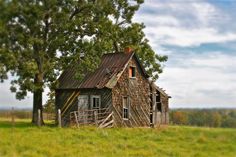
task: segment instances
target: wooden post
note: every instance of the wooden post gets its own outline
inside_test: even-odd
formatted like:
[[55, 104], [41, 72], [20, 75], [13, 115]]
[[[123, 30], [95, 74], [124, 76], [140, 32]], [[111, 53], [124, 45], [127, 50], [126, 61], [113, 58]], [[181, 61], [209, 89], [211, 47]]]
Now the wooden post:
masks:
[[12, 126], [14, 127], [15, 126], [15, 122], [14, 111], [14, 107], [12, 107], [12, 114], [11, 112], [12, 120]]
[[162, 120], [162, 116], [161, 112], [158, 111], [157, 114], [157, 127], [160, 127]]
[[78, 118], [75, 110], [74, 113], [75, 118], [76, 122], [78, 128], [79, 127], [79, 123]]
[[42, 110], [38, 109], [38, 118], [37, 125], [40, 126], [41, 126], [41, 111]]
[[98, 119], [97, 114], [97, 110], [94, 111], [95, 123], [97, 127], [98, 125]]
[[61, 120], [61, 111], [62, 110], [58, 109], [58, 126], [60, 129], [62, 125]]
[[85, 125], [85, 111], [82, 111], [82, 116], [83, 122]]
[[72, 112], [70, 112], [70, 123], [69, 121], [70, 125], [71, 127], [73, 123], [72, 122], [73, 119]]
[[156, 103], [157, 92], [155, 86], [155, 85], [156, 84], [152, 83], [152, 92], [151, 90], [152, 94], [152, 110], [151, 108], [152, 112], [152, 123], [153, 127], [155, 127], [159, 124], [156, 123], [158, 123], [157, 120], [157, 101]]

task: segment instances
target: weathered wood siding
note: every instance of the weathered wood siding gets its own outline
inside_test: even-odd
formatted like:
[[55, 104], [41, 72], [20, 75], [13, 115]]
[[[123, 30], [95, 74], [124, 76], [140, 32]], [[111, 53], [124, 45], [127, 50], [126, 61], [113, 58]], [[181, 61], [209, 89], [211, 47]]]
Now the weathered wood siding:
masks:
[[[134, 59], [132, 59], [128, 64], [128, 65], [121, 77], [116, 85], [112, 90], [112, 98], [113, 110], [114, 126], [118, 126], [116, 127], [123, 126], [131, 127], [140, 126], [150, 126], [150, 89], [149, 84], [147, 79], [142, 75], [141, 70]], [[122, 101], [124, 96], [129, 96], [130, 100], [130, 111], [129, 120], [123, 120], [123, 105]], [[129, 78], [129, 67], [131, 66], [135, 66], [136, 68], [136, 78]]]
[[161, 96], [162, 111], [161, 114], [161, 124], [169, 124], [169, 114], [168, 107], [169, 109], [168, 102], [169, 100], [167, 99], [170, 99], [162, 94], [160, 94]]
[[[62, 110], [62, 125], [65, 126], [69, 125], [70, 116], [70, 112], [75, 111], [77, 111], [78, 107], [78, 96], [81, 95], [88, 95], [88, 100], [89, 104], [88, 109], [91, 109], [91, 96], [94, 95], [100, 95], [101, 97], [101, 108], [105, 108], [112, 105], [112, 97], [111, 90], [106, 88], [103, 89], [87, 89], [73, 90], [65, 89], [57, 90], [56, 93], [56, 109], [62, 109], [67, 107], [65, 105], [69, 104], [68, 103], [68, 101], [71, 101], [70, 106], [71, 107], [68, 107], [66, 111]], [[74, 94], [74, 98], [72, 101], [73, 96]]]
[[73, 108], [75, 107], [78, 101], [78, 96], [80, 92], [79, 90], [61, 89], [60, 90], [56, 90], [56, 110], [61, 109], [62, 117], [62, 126], [65, 126], [69, 124], [69, 114], [72, 109]]
[[155, 97], [157, 98], [153, 100], [155, 101], [152, 101], [153, 107], [153, 113], [152, 111], [153, 117], [153, 126], [156, 127], [157, 127], [162, 124], [169, 124], [169, 113], [168, 109], [169, 105], [168, 107], [169, 96], [163, 94], [159, 91], [156, 89], [154, 89], [152, 93], [154, 98]]
[[112, 100], [111, 89], [103, 88], [105, 89], [81, 89], [80, 91], [80, 95], [88, 95], [89, 97], [89, 107], [87, 108], [91, 109], [92, 105], [91, 107], [91, 96], [94, 95], [100, 95], [101, 97], [101, 108], [107, 108], [107, 107], [112, 105]]

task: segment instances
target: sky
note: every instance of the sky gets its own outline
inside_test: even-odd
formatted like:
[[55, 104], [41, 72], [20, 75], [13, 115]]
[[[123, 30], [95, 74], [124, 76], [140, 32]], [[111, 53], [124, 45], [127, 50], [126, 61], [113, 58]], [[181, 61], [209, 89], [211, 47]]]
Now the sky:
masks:
[[169, 59], [164, 65], [164, 70], [156, 84], [165, 89], [168, 94], [173, 97], [170, 100], [170, 107], [175, 108], [187, 107], [196, 108], [231, 107], [236, 107], [236, 10], [236, 0], [146, 0], [144, 5], [140, 9], [135, 17], [135, 21], [144, 23], [146, 27], [144, 31], [152, 46], [156, 53], [161, 54], [168, 55]]
[[[152, 46], [156, 53], [166, 55], [170, 58], [163, 64], [164, 70], [157, 81], [157, 85], [165, 89], [167, 93], [171, 96], [170, 103], [170, 108], [211, 108], [222, 107], [227, 108], [236, 107], [236, 11], [236, 0], [146, 0], [137, 13], [134, 18], [134, 22], [140, 22], [144, 23], [146, 27], [144, 31]], [[13, 106], [19, 108], [32, 107], [32, 94], [29, 93], [25, 100], [19, 101], [15, 99], [15, 95], [10, 92], [10, 80], [0, 84], [0, 108]], [[46, 91], [44, 94], [44, 103], [46, 100]]]

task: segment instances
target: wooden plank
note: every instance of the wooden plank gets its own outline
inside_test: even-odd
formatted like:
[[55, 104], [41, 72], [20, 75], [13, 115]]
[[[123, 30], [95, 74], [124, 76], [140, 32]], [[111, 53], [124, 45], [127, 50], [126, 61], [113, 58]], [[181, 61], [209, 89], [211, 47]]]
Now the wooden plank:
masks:
[[99, 126], [99, 128], [104, 128], [108, 126], [114, 122], [113, 120], [112, 120], [108, 122], [103, 125]]
[[78, 118], [76, 112], [77, 111], [74, 111], [75, 120], [77, 125], [78, 128], [79, 126]]
[[[124, 125], [124, 126], [127, 126], [126, 123], [123, 123], [123, 119], [119, 112], [118, 112], [116, 107], [113, 107], [113, 108], [116, 113], [113, 114], [113, 116], [116, 116], [116, 118], [114, 119], [116, 122], [118, 122]], [[118, 115], [116, 116], [116, 115]], [[118, 116], [118, 117], [117, 117]]]
[[134, 120], [135, 126], [139, 126], [135, 119], [133, 117], [131, 113], [130, 115], [130, 119], [131, 118], [133, 122]]
[[71, 105], [73, 103], [74, 99], [78, 97], [80, 93], [78, 92], [69, 103], [65, 109], [65, 110], [62, 111], [62, 117], [64, 114]]
[[98, 125], [98, 119], [97, 110], [94, 111], [95, 123], [97, 127]]
[[147, 120], [148, 119], [149, 121], [149, 118], [146, 114], [146, 113], [149, 114], [143, 110], [142, 106], [140, 106], [141, 109]]
[[112, 111], [103, 121], [100, 125], [101, 127], [111, 116], [112, 118], [113, 113]]
[[67, 105], [67, 104], [73, 96], [75, 93], [75, 91], [74, 91], [64, 104], [61, 110], [63, 111], [64, 109]]
[[106, 127], [107, 128], [113, 128], [114, 126], [114, 121], [113, 124]]
[[[133, 113], [133, 118], [136, 119], [137, 119], [138, 126], [143, 126], [144, 125], [143, 122], [142, 116], [140, 112], [138, 112], [140, 111], [136, 109], [135, 106], [131, 106], [133, 107], [131, 108]], [[141, 116], [140, 117], [140, 115], [141, 115]]]
[[[73, 121], [74, 119], [73, 115], [76, 115], [77, 120], [80, 125], [85, 124], [97, 124], [97, 126], [105, 120], [103, 119], [106, 119], [108, 114], [110, 114], [110, 112], [100, 112], [102, 111], [95, 109], [91, 109], [93, 110], [82, 110], [70, 112], [70, 121]], [[104, 111], [108, 111], [107, 108], [103, 108], [100, 110]], [[86, 116], [86, 121], [84, 120], [85, 118]], [[83, 114], [80, 114], [81, 113]]]
[[60, 129], [62, 125], [61, 116], [61, 111], [62, 110], [58, 109], [58, 126]]

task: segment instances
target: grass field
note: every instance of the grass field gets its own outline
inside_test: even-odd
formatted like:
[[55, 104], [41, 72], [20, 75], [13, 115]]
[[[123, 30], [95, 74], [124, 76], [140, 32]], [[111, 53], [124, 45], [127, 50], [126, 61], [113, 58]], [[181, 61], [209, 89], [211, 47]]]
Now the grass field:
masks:
[[25, 120], [17, 121], [14, 128], [6, 119], [0, 119], [0, 157], [51, 157], [55, 156], [60, 157], [124, 157], [128, 156], [139, 157], [208, 157], [236, 157], [236, 129], [204, 128], [176, 126], [171, 126], [159, 129], [143, 128], [123, 128], [103, 129], [99, 129], [91, 127], [77, 128], [57, 128], [50, 125], [39, 128], [31, 125], [29, 120]]

